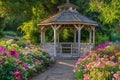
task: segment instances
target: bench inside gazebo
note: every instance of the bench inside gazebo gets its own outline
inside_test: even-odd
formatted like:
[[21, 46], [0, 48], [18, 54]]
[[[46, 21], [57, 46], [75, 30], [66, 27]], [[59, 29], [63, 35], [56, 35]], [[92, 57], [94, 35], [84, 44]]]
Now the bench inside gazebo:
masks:
[[[90, 51], [92, 51], [90, 50], [94, 47], [95, 41], [95, 27], [98, 25], [97, 22], [94, 21], [84, 16], [77, 11], [78, 6], [75, 5], [70, 3], [69, 0], [66, 1], [68, 2], [62, 5], [58, 6], [59, 12], [56, 14], [43, 21], [38, 24], [40, 26], [41, 30], [40, 29], [41, 35], [41, 46], [47, 49], [49, 54], [52, 56], [57, 57], [55, 56], [66, 57], [78, 57]], [[59, 37], [60, 32], [64, 29], [69, 29], [73, 31], [74, 35], [74, 42], [60, 42]], [[45, 32], [50, 28], [52, 28], [54, 32], [54, 43], [46, 43], [45, 40]], [[89, 31], [89, 42], [87, 43], [81, 43], [81, 31], [84, 27], [85, 28]], [[76, 40], [77, 39], [79, 40]]]

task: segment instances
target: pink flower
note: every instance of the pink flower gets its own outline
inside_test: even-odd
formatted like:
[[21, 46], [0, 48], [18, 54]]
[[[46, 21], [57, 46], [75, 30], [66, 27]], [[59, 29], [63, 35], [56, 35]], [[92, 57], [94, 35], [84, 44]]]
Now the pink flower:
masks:
[[84, 80], [90, 80], [90, 79], [88, 75], [84, 74]]
[[4, 53], [5, 52], [5, 48], [1, 46], [0, 47], [0, 53]]
[[115, 80], [113, 77], [112, 80]]
[[36, 59], [35, 61], [36, 63], [40, 63], [40, 60]]
[[117, 74], [112, 75], [117, 79], [120, 80], [120, 76]]
[[28, 64], [25, 64], [23, 65], [26, 70], [30, 69], [29, 68]]
[[118, 64], [111, 61], [108, 61], [104, 64], [111, 66], [116, 66]]
[[19, 53], [16, 52], [16, 50], [11, 50], [9, 53], [10, 56], [17, 58], [19, 58]]
[[106, 58], [98, 58], [98, 61], [105, 61], [109, 59]]
[[112, 43], [110, 42], [106, 42], [105, 44], [101, 44], [97, 46], [97, 50], [103, 50], [109, 47]]
[[36, 59], [35, 62], [41, 65], [43, 62], [43, 60], [40, 60]]
[[14, 75], [17, 75], [21, 74], [21, 71], [17, 70], [15, 70], [14, 73]]
[[89, 70], [91, 69], [91, 63], [90, 63], [86, 66], [88, 71]]
[[19, 70], [15, 70], [14, 73], [16, 80], [22, 80], [22, 72]]
[[78, 65], [82, 62], [79, 61], [77, 61], [76, 65]]

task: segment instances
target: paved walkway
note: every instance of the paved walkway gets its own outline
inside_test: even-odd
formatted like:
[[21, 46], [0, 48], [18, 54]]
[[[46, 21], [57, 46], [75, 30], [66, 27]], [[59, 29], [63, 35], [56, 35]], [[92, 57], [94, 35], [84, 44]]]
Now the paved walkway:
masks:
[[46, 71], [37, 76], [33, 77], [31, 80], [75, 80], [75, 76], [73, 72], [73, 68], [76, 61], [77, 60], [60, 60], [56, 61], [56, 63], [53, 67]]

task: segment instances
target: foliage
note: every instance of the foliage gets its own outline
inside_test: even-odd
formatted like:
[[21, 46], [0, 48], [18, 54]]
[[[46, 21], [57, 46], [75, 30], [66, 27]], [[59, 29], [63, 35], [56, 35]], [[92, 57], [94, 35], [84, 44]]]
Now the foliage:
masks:
[[21, 25], [20, 29], [26, 34], [25, 37], [27, 40], [31, 40], [31, 42], [35, 43], [39, 43], [40, 41], [40, 34], [38, 26], [36, 24], [38, 23], [35, 23], [32, 21], [25, 23], [22, 25]]
[[120, 66], [119, 68], [120, 64], [120, 60], [119, 62], [120, 54], [120, 44], [113, 44], [109, 42], [107, 42], [107, 43], [99, 45], [98, 46], [96, 49], [96, 50], [91, 51], [88, 55], [87, 53], [83, 58], [78, 59], [78, 60], [75, 66], [74, 70], [75, 74], [76, 72], [77, 80], [119, 80], [120, 78]]
[[[52, 15], [58, 11], [57, 6], [61, 4], [65, 3], [65, 0], [29, 0], [31, 1], [25, 0], [19, 0], [15, 1], [9, 0], [0, 0], [0, 24], [1, 30], [12, 30], [16, 31], [19, 26], [21, 31], [21, 32], [25, 34], [25, 37], [29, 40], [34, 43], [36, 43], [40, 42], [39, 39], [40, 35], [39, 28], [37, 25], [39, 22], [48, 17]], [[106, 36], [108, 37], [103, 40], [108, 39], [110, 41], [114, 41], [120, 40], [120, 38], [118, 37], [120, 34], [120, 30], [116, 30], [115, 27], [117, 24], [118, 28], [120, 23], [119, 17], [120, 19], [119, 6], [119, 0], [99, 0], [101, 1], [95, 0], [79, 0], [73, 1], [75, 0], [70, 0], [72, 4], [73, 3], [75, 4], [79, 7], [78, 10], [79, 12], [88, 17], [98, 22], [99, 24], [100, 25], [96, 28], [98, 34], [97, 39], [99, 39], [99, 33], [101, 37], [102, 36]], [[60, 40], [63, 41], [67, 41], [69, 38], [71, 42], [73, 40], [70, 31], [70, 35], [65, 35], [68, 34], [68, 31], [64, 31], [65, 34], [64, 34], [60, 36], [64, 38]], [[50, 34], [46, 33], [46, 37], [47, 37], [46, 41], [53, 41], [53, 39], [51, 39], [53, 35], [53, 31], [51, 30], [50, 29]], [[96, 44], [99, 44], [99, 42], [100, 41], [96, 40]], [[116, 37], [111, 34], [117, 34]], [[88, 41], [86, 38], [84, 39], [87, 41]], [[101, 41], [103, 42], [105, 41]]]
[[97, 33], [96, 36], [96, 45], [104, 43], [108, 41], [109, 39], [109, 38], [107, 35], [103, 35], [99, 33]]
[[2, 41], [4, 42], [0, 42], [0, 80], [28, 80], [28, 78], [34, 74], [34, 73], [39, 72], [45, 69], [50, 65], [51, 61], [51, 57], [45, 52], [43, 52], [37, 48], [34, 47], [34, 49], [29, 49], [31, 48], [24, 49], [20, 47], [16, 44], [14, 42], [14, 45], [12, 40], [9, 41], [6, 42]]
[[16, 33], [12, 31], [7, 31], [3, 32], [5, 34], [3, 35], [10, 36], [17, 36], [17, 33]]
[[120, 14], [119, 10], [120, 6], [118, 5], [120, 5], [119, 0], [111, 0], [107, 1], [101, 0], [102, 1], [93, 0], [95, 1], [91, 1], [91, 10], [96, 11], [101, 13], [101, 16], [99, 18], [102, 22], [110, 24], [119, 24], [120, 22], [119, 17], [120, 19]]
[[74, 38], [73, 40], [74, 35], [72, 30], [68, 29], [63, 29], [62, 31], [61, 29], [60, 36], [60, 42], [73, 42]]
[[0, 38], [4, 37], [5, 36], [3, 32], [4, 31], [0, 31]]
[[[108, 36], [109, 38], [109, 40], [114, 42], [118, 40], [120, 40], [119, 38], [120, 34], [119, 28], [118, 30], [120, 23], [120, 19], [119, 21], [120, 15], [120, 11], [119, 13], [120, 7], [120, 5], [119, 0], [99, 0], [101, 1], [95, 0], [91, 0], [90, 5], [90, 11], [95, 12], [93, 13], [98, 13], [99, 14], [97, 20], [98, 18], [101, 24], [100, 27], [101, 25], [102, 30], [99, 31], [103, 31], [101, 32], [110, 36]], [[103, 29], [105, 29], [106, 27], [105, 33], [104, 33]], [[113, 36], [114, 33], [116, 36]], [[116, 28], [117, 26], [118, 28]]]

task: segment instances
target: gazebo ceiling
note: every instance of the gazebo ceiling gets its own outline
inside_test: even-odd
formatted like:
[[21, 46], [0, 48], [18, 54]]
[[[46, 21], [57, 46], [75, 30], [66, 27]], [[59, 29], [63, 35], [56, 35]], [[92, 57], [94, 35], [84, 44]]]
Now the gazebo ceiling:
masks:
[[45, 20], [44, 20], [37, 25], [45, 25], [60, 24], [78, 24], [89, 25], [93, 25], [97, 26], [98, 24], [98, 23], [86, 17], [81, 14], [76, 10], [77, 6], [72, 4], [70, 4], [67, 0], [67, 3], [63, 5], [59, 6], [58, 7], [60, 11], [56, 14], [52, 16]]

